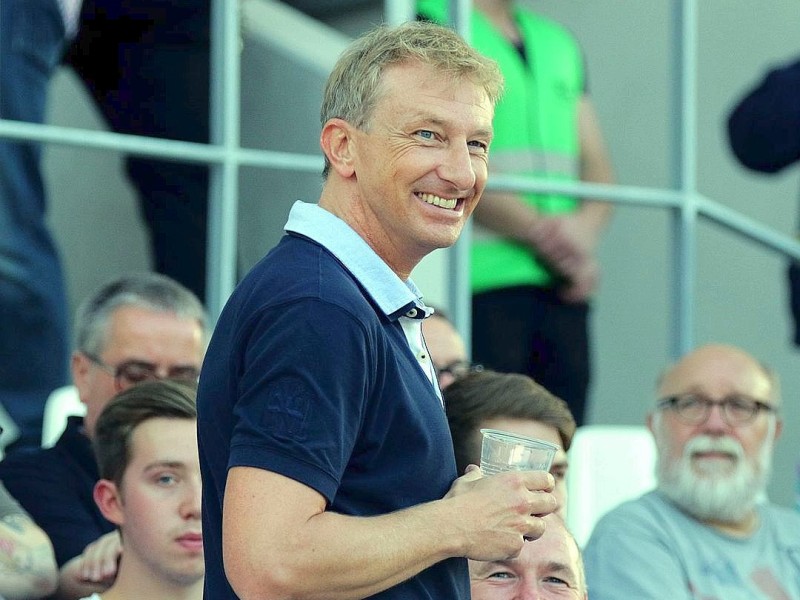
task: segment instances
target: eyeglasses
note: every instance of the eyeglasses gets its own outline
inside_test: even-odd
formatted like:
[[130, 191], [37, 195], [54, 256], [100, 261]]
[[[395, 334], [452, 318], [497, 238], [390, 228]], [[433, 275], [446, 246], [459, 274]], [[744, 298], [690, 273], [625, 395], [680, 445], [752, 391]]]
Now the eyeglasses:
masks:
[[451, 375], [455, 380], [470, 373], [483, 371], [483, 367], [481, 364], [473, 363], [467, 360], [459, 359], [440, 367], [434, 366], [437, 378], [447, 374]]
[[761, 413], [773, 413], [777, 411], [775, 407], [758, 400], [753, 399], [743, 395], [731, 395], [719, 400], [714, 400], [697, 394], [687, 394], [685, 395], [668, 397], [658, 401], [657, 406], [660, 410], [668, 408], [674, 411], [679, 418], [688, 424], [695, 425], [705, 422], [709, 417], [712, 406], [719, 406], [724, 420], [729, 426], [740, 426], [751, 422]]
[[90, 361], [113, 376], [117, 387], [120, 390], [142, 382], [163, 379], [171, 379], [192, 384], [197, 384], [199, 377], [199, 370], [192, 366], [177, 366], [169, 368], [165, 377], [159, 375], [157, 365], [139, 360], [129, 360], [121, 363], [115, 367], [104, 362], [98, 356], [86, 351], [81, 351]]

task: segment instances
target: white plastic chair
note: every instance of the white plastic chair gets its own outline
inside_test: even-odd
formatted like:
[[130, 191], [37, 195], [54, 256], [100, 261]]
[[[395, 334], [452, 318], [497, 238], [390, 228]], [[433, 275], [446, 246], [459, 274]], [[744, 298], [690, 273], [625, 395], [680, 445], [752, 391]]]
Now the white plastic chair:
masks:
[[5, 454], [5, 448], [18, 439], [20, 434], [19, 428], [7, 412], [2, 404], [0, 404], [0, 427], [2, 430], [0, 433], [0, 459], [1, 461]]
[[73, 416], [85, 416], [86, 408], [79, 398], [76, 386], [69, 385], [55, 389], [49, 396], [45, 405], [42, 430], [42, 447], [47, 448], [52, 447], [57, 441], [65, 429], [68, 417]]
[[590, 425], [577, 428], [569, 452], [569, 469], [567, 477], [568, 500], [566, 522], [580, 547], [584, 547], [596, 523], [604, 514], [624, 501], [635, 498], [655, 487], [655, 469], [656, 451], [651, 432], [644, 426], [608, 425]]

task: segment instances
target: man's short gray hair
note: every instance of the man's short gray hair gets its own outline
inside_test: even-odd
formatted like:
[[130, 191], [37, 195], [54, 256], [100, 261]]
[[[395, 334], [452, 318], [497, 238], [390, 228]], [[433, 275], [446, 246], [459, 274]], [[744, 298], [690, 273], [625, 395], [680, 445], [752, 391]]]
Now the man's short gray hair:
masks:
[[205, 310], [199, 299], [188, 289], [169, 277], [154, 273], [133, 273], [108, 282], [81, 303], [77, 311], [75, 323], [75, 348], [96, 355], [102, 354], [107, 340], [109, 320], [114, 311], [122, 307], [134, 307], [157, 311], [172, 313], [181, 318], [197, 320], [205, 336], [207, 327]]
[[[332, 118], [339, 118], [362, 130], [367, 126], [380, 94], [383, 73], [387, 67], [415, 61], [433, 67], [445, 76], [468, 79], [485, 90], [492, 105], [496, 103], [503, 91], [503, 78], [496, 63], [473, 49], [452, 29], [428, 22], [409, 22], [396, 27], [379, 26], [359, 38], [348, 47], [337, 62], [326, 83], [321, 110], [321, 121], [323, 125]], [[327, 175], [330, 166], [326, 158], [325, 169], [322, 175]]]

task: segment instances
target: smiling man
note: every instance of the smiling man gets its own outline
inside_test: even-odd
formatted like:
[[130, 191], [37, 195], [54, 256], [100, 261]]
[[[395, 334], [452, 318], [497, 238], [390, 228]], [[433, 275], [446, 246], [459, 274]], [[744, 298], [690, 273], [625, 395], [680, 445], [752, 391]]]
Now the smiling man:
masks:
[[457, 479], [453, 449], [433, 367], [422, 340], [421, 321], [430, 313], [408, 275], [426, 254], [454, 243], [485, 188], [494, 104], [503, 84], [495, 64], [476, 53], [453, 31], [431, 24], [410, 23], [396, 28], [379, 27], [353, 43], [340, 58], [327, 83], [323, 99], [321, 144], [326, 160], [324, 185], [318, 205], [299, 203], [292, 208], [282, 241], [243, 279], [220, 316], [203, 367], [198, 398], [200, 458], [203, 475], [207, 598], [382, 599], [468, 599], [467, 558], [504, 560], [521, 552], [524, 536], [540, 537], [544, 526], [540, 516], [555, 509], [551, 475], [541, 472], [509, 473], [482, 479], [477, 468]]
[[658, 401], [647, 419], [658, 449], [657, 475], [658, 489], [611, 511], [597, 524], [585, 551], [587, 576], [593, 600], [620, 598], [654, 598], [720, 600], [780, 600], [800, 597], [800, 515], [762, 500], [770, 472], [774, 444], [781, 431], [779, 387], [776, 374], [739, 348], [717, 344], [704, 346], [686, 355], [663, 375], [658, 386]]
[[536, 541], [525, 545], [518, 557], [509, 560], [487, 562], [469, 561], [472, 600], [586, 600], [588, 596], [582, 559], [576, 542], [559, 515], [549, 515], [543, 519], [547, 525], [544, 534]]
[[[94, 446], [101, 477], [94, 489], [94, 498], [103, 515], [120, 529], [123, 550], [115, 583], [102, 595], [103, 600], [136, 600], [144, 598], [179, 600], [201, 600], [204, 569], [201, 518], [201, 489], [197, 445], [195, 391], [192, 386], [170, 381], [143, 383], [116, 396], [102, 413], [97, 422]], [[83, 600], [100, 600], [101, 596], [95, 594]]]

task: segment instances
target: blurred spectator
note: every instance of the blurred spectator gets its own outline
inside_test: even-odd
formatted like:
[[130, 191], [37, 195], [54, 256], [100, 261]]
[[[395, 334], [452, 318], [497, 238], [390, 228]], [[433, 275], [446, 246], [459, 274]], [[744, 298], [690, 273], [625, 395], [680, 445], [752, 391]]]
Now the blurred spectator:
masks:
[[[121, 0], [82, 0], [53, 0], [3, 0], [0, 4], [0, 115], [3, 119], [44, 123], [49, 82], [63, 55], [86, 86], [108, 124], [116, 132], [203, 142], [209, 139], [209, 106], [210, 0], [143, 0], [131, 3]], [[56, 246], [47, 226], [45, 192], [40, 169], [41, 144], [37, 142], [0, 140], [0, 357], [0, 401], [22, 430], [18, 446], [35, 448], [40, 437], [42, 411], [48, 393], [68, 381], [68, 322], [64, 280]], [[208, 171], [206, 166], [131, 156], [127, 161], [127, 172], [138, 193], [142, 213], [151, 239], [155, 269], [171, 276], [203, 298], [205, 284]]]
[[[741, 164], [750, 169], [765, 173], [776, 173], [800, 160], [800, 60], [771, 71], [758, 85], [747, 93], [730, 112], [727, 125], [731, 149]], [[793, 344], [800, 346], [800, 262], [790, 261], [788, 271], [790, 309], [793, 320]]]
[[6, 600], [31, 600], [41, 598], [50, 594], [56, 589], [57, 577], [57, 570], [52, 546], [46, 534], [40, 529], [0, 483], [0, 597]]
[[[81, 400], [87, 407], [86, 418], [71, 417], [63, 434], [53, 448], [11, 454], [0, 463], [0, 477], [13, 495], [50, 536], [60, 570], [59, 597], [71, 600], [105, 589], [114, 578], [120, 538], [93, 502], [92, 490], [99, 477], [91, 446], [97, 417], [116, 393], [142, 381], [169, 377], [196, 383], [206, 345], [205, 316], [201, 303], [189, 290], [165, 276], [154, 274], [134, 274], [117, 279], [103, 286], [79, 307], [76, 322], [76, 346], [72, 359], [73, 378]], [[94, 543], [92, 555], [103, 568], [87, 570], [94, 575], [88, 582], [84, 577], [83, 562], [77, 559], [90, 543]]]
[[567, 529], [561, 517], [554, 514], [544, 517], [546, 525], [545, 533], [535, 542], [525, 544], [518, 557], [506, 560], [486, 562], [469, 561], [472, 600], [587, 600], [588, 596], [583, 564], [579, 549], [574, 538]]
[[[172, 381], [144, 382], [116, 395], [97, 419], [94, 446], [101, 478], [94, 487], [94, 497], [103, 515], [118, 527], [123, 544], [117, 577], [104, 597], [125, 600], [154, 599], [201, 600], [204, 569], [200, 511], [201, 489], [197, 441], [195, 387]], [[83, 600], [100, 600], [101, 596], [95, 594]]]
[[657, 489], [608, 512], [597, 524], [583, 553], [592, 600], [642, 598], [751, 600], [800, 599], [800, 514], [763, 500], [770, 471], [775, 441], [782, 431], [778, 378], [772, 371], [737, 347], [708, 344], [684, 356], [659, 379], [657, 404], [646, 419], [657, 446]]
[[445, 390], [455, 379], [481, 367], [471, 363], [468, 358], [464, 341], [447, 316], [441, 309], [435, 308], [433, 314], [423, 320], [422, 325], [423, 336], [435, 370], [440, 390]]
[[[613, 209], [608, 203], [557, 194], [523, 194], [487, 191], [475, 212], [476, 227], [473, 238], [471, 283], [473, 296], [472, 359], [497, 371], [525, 373], [568, 403], [578, 425], [583, 422], [590, 375], [590, 354], [588, 328], [589, 301], [598, 283], [597, 244]], [[511, 0], [475, 0], [471, 24], [471, 43], [481, 52], [497, 61], [506, 80], [505, 92], [496, 108], [489, 174], [533, 175], [559, 182], [577, 181], [611, 183], [612, 171], [586, 82], [584, 61], [578, 42], [560, 25], [539, 16]], [[447, 0], [417, 0], [420, 16], [441, 22], [447, 19]]]
[[558, 513], [564, 516], [567, 498], [566, 481], [568, 466], [567, 450], [570, 446], [576, 427], [574, 419], [566, 403], [528, 377], [520, 374], [506, 374], [489, 371], [483, 371], [467, 375], [455, 381], [444, 392], [445, 408], [454, 445], [458, 472], [463, 473], [469, 464], [480, 465], [482, 438], [480, 430], [484, 428], [495, 429], [537, 438], [559, 445], [550, 471], [555, 481], [554, 493], [559, 503]]

